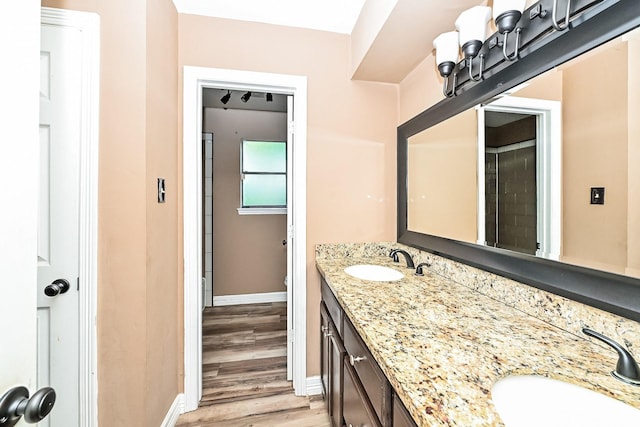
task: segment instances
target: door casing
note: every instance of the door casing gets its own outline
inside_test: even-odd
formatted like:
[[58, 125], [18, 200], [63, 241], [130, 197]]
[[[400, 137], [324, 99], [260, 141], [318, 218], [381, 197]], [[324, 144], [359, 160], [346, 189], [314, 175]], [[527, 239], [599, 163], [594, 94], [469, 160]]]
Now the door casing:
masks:
[[478, 231], [477, 244], [485, 245], [485, 143], [484, 130], [485, 124], [484, 111], [493, 111], [535, 115], [537, 119], [537, 171], [538, 227], [538, 241], [540, 245], [537, 256], [558, 261], [560, 256], [561, 244], [561, 184], [562, 146], [561, 103], [556, 101], [509, 96], [505, 96], [489, 104], [477, 107], [478, 119], [478, 159], [477, 163], [478, 201], [477, 214], [478, 222], [477, 227]]
[[293, 386], [296, 395], [307, 395], [306, 360], [306, 165], [307, 99], [307, 78], [303, 76], [288, 75], [201, 67], [185, 66], [183, 72], [183, 186], [184, 314], [184, 389], [183, 412], [195, 410], [201, 398], [202, 390], [202, 333], [201, 288], [202, 266], [201, 254], [202, 246], [201, 191], [202, 89], [208, 87], [236, 90], [247, 90], [293, 95], [295, 147], [293, 157], [293, 223], [293, 273], [288, 285], [293, 287], [293, 316], [295, 320], [293, 334]]

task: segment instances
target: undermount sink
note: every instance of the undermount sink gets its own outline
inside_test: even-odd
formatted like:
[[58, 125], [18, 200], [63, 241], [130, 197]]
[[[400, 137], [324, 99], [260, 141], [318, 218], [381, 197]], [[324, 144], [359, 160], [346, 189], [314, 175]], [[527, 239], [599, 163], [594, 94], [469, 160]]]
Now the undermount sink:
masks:
[[344, 271], [348, 274], [359, 279], [374, 281], [396, 281], [403, 278], [404, 274], [392, 268], [376, 265], [354, 265], [344, 269]]
[[573, 426], [588, 427], [640, 425], [640, 410], [610, 397], [573, 384], [536, 375], [509, 376], [496, 382], [492, 388], [491, 393], [493, 402], [506, 427], [537, 427], [541, 426], [550, 427], [561, 427]]

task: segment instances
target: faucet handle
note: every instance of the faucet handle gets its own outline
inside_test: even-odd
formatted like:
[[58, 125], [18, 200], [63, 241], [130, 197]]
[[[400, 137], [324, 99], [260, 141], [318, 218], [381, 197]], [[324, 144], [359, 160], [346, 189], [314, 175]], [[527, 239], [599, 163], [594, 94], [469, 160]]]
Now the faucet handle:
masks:
[[425, 267], [427, 268], [431, 266], [431, 264], [426, 262], [425, 262], [418, 264], [418, 266], [416, 268], [415, 275], [420, 276], [424, 276], [423, 267]]
[[619, 357], [615, 371], [611, 372], [612, 376], [626, 383], [637, 386], [640, 386], [640, 369], [632, 355], [623, 347], [612, 339], [592, 330], [588, 328], [583, 328], [582, 330], [586, 335], [591, 336], [600, 340], [613, 348], [617, 351]]

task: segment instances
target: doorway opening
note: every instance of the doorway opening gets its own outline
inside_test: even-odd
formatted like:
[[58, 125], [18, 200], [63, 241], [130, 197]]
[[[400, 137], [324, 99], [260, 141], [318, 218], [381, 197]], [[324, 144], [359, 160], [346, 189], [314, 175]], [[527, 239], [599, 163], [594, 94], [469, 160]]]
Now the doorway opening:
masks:
[[[287, 280], [286, 295], [288, 310], [288, 366], [296, 395], [307, 395], [306, 360], [306, 121], [307, 88], [306, 77], [186, 66], [184, 70], [183, 173], [184, 233], [184, 352], [185, 362], [184, 411], [196, 410], [202, 394], [202, 280], [204, 276], [203, 259], [203, 140], [203, 96], [205, 89], [217, 89], [225, 92], [240, 91], [266, 94], [281, 94], [287, 97], [287, 140], [292, 142], [288, 144], [287, 167], [287, 193], [291, 195], [291, 203], [286, 204], [287, 218], [286, 237], [279, 240], [279, 245], [287, 247]], [[239, 234], [235, 243], [241, 244]], [[215, 145], [216, 137], [214, 133], [213, 140]]]
[[486, 245], [515, 251], [531, 255], [535, 255], [539, 247], [537, 231], [538, 227], [537, 170], [536, 162], [537, 142], [536, 130], [537, 116], [533, 115], [492, 111], [485, 111], [485, 239]]
[[492, 246], [555, 260], [559, 259], [561, 236], [561, 107], [559, 102], [553, 101], [506, 96], [489, 104], [478, 107], [478, 244]]
[[261, 302], [286, 302], [287, 262], [287, 206], [294, 200], [286, 179], [292, 172], [287, 164], [293, 150], [292, 141], [288, 141], [288, 95], [272, 93], [205, 87], [203, 91], [202, 189], [203, 217], [203, 307]]

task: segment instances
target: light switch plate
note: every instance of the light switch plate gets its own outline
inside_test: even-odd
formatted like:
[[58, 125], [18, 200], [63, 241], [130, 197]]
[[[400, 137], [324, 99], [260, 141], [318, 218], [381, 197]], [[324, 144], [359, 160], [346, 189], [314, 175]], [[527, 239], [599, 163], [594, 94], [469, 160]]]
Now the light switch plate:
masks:
[[163, 178], [158, 178], [157, 181], [158, 201], [158, 203], [165, 203], [165, 196], [166, 192], [165, 187], [165, 179]]
[[603, 187], [592, 187], [591, 190], [590, 203], [593, 204], [598, 204], [603, 205], [604, 203], [605, 188]]

